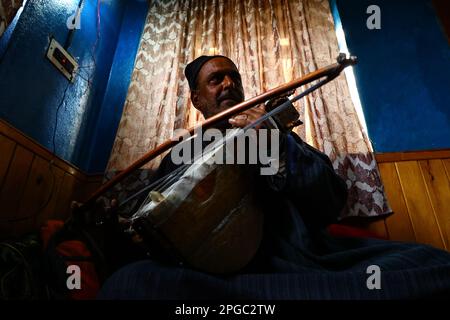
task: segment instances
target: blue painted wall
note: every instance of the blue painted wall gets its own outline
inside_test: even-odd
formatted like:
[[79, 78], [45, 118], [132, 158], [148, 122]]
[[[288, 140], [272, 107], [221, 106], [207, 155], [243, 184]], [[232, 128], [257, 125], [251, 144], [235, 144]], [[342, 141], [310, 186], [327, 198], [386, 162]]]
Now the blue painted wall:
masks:
[[[430, 0], [335, 0], [345, 34], [349, 51], [360, 59], [354, 71], [370, 137], [377, 152], [387, 152], [446, 148], [450, 148], [450, 65], [450, 48]], [[369, 16], [366, 12], [368, 5], [377, 4], [381, 10], [381, 30], [368, 30], [365, 22]]]
[[[82, 68], [74, 83], [70, 84], [45, 57], [51, 35], [63, 45], [69, 31], [66, 26], [67, 18], [74, 13], [79, 0], [34, 0], [28, 1], [7, 44], [0, 44], [0, 48], [7, 48], [0, 63], [0, 116], [8, 122], [64, 159], [74, 164], [87, 172], [103, 171], [105, 163], [92, 169], [90, 162], [97, 157], [103, 158], [109, 156], [114, 135], [106, 137], [112, 141], [99, 145], [95, 150], [91, 147], [99, 129], [98, 125], [108, 123], [110, 127], [117, 126], [116, 116], [103, 111], [105, 97], [112, 88], [108, 81], [115, 78], [113, 65], [118, 63], [113, 59], [124, 58], [116, 54], [116, 49], [121, 47], [120, 41], [125, 38], [120, 34], [133, 19], [130, 15], [136, 12], [129, 8], [138, 7], [146, 13], [146, 2], [135, 0], [102, 0], [100, 8], [100, 36], [94, 55], [92, 51], [97, 38], [97, 0], [85, 0], [81, 18], [81, 29], [76, 31], [69, 52], [75, 57]], [[134, 38], [135, 44], [131, 48], [124, 64], [128, 65], [134, 62], [133, 48], [137, 47], [140, 33]], [[123, 70], [119, 70], [124, 80], [123, 86], [128, 86], [129, 75]], [[143, 25], [145, 17], [140, 11], [136, 19]], [[120, 115], [123, 102], [117, 101], [115, 105], [120, 105], [116, 110]], [[134, 31], [140, 32], [139, 28], [135, 26]], [[133, 25], [139, 23], [134, 20]]]
[[[137, 52], [147, 13], [148, 5], [146, 1], [133, 1], [126, 7], [123, 19], [119, 38], [115, 53], [110, 75], [105, 93], [95, 125], [89, 127], [93, 130], [87, 135], [92, 139], [89, 139], [89, 147], [87, 147], [88, 142], [83, 147], [80, 153], [82, 166], [87, 168], [91, 172], [99, 172], [103, 171], [108, 162], [121, 117], [135, 60], [135, 56]], [[103, 152], [96, 152], [99, 150], [103, 150]]]

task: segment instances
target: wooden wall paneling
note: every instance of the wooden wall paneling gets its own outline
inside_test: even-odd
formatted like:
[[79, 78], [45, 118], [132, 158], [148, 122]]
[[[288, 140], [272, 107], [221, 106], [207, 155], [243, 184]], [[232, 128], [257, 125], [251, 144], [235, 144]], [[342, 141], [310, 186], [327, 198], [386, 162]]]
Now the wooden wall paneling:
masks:
[[87, 200], [102, 184], [103, 180], [103, 175], [91, 175], [93, 176], [88, 176], [86, 180], [83, 182], [83, 186], [77, 190], [76, 198], [80, 200], [79, 201], [83, 202]]
[[69, 201], [69, 206], [72, 201], [83, 202], [84, 200], [84, 192], [86, 184], [86, 181], [75, 178], [74, 180], [72, 192], [71, 197]]
[[31, 166], [34, 156], [31, 152], [21, 146], [17, 146], [10, 166], [0, 193], [0, 202], [2, 205], [0, 208], [0, 214], [1, 220], [9, 220], [15, 217], [28, 177]]
[[32, 230], [38, 230], [48, 219], [60, 219], [64, 220], [70, 215], [70, 204], [72, 200], [84, 201], [102, 182], [102, 175], [87, 175], [71, 164], [57, 157], [38, 143], [25, 135], [4, 121], [0, 119], [0, 201], [4, 202], [0, 210], [0, 239], [15, 235], [20, 235]]
[[77, 200], [74, 194], [81, 185], [80, 181], [70, 173], [65, 172], [64, 175], [62, 184], [58, 195], [57, 204], [56, 203], [54, 218], [56, 219], [60, 219], [64, 220], [68, 218], [70, 214], [70, 205], [73, 200]]
[[35, 141], [9, 125], [9, 124], [0, 119], [0, 133], [8, 137], [14, 141], [19, 145], [22, 145], [34, 154], [36, 154], [48, 161], [53, 161], [55, 165], [65, 171], [70, 173], [80, 179], [84, 179], [86, 176], [83, 172], [68, 162], [64, 160], [59, 158]]
[[13, 156], [16, 144], [13, 140], [10, 139], [5, 136], [0, 134], [0, 150], [1, 154], [0, 159], [0, 190], [9, 167], [12, 156]]
[[440, 160], [422, 160], [424, 161], [419, 161], [419, 163], [433, 209], [434, 214], [446, 249], [450, 249], [450, 182], [447, 176], [443, 162]]
[[447, 178], [450, 182], [450, 159], [442, 159], [442, 161], [444, 165], [446, 171], [447, 177]]
[[408, 211], [403, 194], [396, 168], [395, 163], [380, 163], [378, 165], [383, 182], [388, 201], [394, 213], [385, 219], [387, 229], [389, 235], [389, 239], [399, 241], [404, 241], [415, 242], [416, 239]]
[[35, 216], [39, 208], [48, 200], [52, 182], [52, 174], [50, 170], [50, 164], [42, 158], [38, 156], [35, 156], [31, 167], [31, 171], [25, 187], [18, 211], [15, 218], [20, 219], [26, 217]]
[[24, 189], [24, 192], [21, 199], [18, 210], [12, 221], [16, 221], [13, 232], [14, 235], [19, 235], [27, 231], [33, 230], [37, 216], [41, 211], [46, 202], [50, 200], [52, 189], [51, 191], [53, 179], [50, 169], [50, 163], [39, 156], [35, 155], [27, 182]]
[[50, 200], [46, 206], [42, 208], [35, 220], [35, 224], [34, 228], [39, 229], [47, 220], [51, 219], [55, 219], [55, 215], [57, 212], [56, 207], [60, 196], [65, 173], [63, 170], [56, 166], [50, 167], [50, 172], [52, 180], [51, 183], [51, 192], [52, 196]]
[[438, 232], [439, 228], [433, 213], [433, 209], [430, 201], [425, 183], [423, 179], [419, 165], [417, 161], [405, 161], [396, 163], [402, 189], [414, 231], [416, 236], [417, 242], [431, 245], [444, 250], [444, 245], [442, 237]]

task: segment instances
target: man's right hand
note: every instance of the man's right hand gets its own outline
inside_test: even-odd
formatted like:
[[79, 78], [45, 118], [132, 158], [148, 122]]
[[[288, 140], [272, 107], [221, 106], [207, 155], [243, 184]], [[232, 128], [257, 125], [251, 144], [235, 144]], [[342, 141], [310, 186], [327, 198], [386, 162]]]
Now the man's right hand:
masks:
[[[245, 111], [238, 115], [234, 117], [229, 119], [229, 123], [234, 127], [243, 128], [251, 124], [266, 114], [265, 107], [262, 105], [255, 107]], [[275, 128], [269, 121], [265, 121], [255, 127], [256, 131], [261, 128], [269, 129], [273, 129]]]
[[[137, 244], [143, 241], [142, 237], [133, 230], [129, 232], [131, 224], [130, 220], [119, 215], [117, 211], [118, 207], [118, 202], [116, 199], [112, 199], [110, 202], [103, 198], [99, 198], [95, 203], [94, 207], [88, 211], [83, 214], [83, 222], [87, 222], [90, 226], [99, 226], [105, 224], [118, 226], [121, 232], [125, 232], [129, 234], [132, 241]], [[82, 204], [80, 202], [72, 201], [71, 206], [72, 216], [76, 217], [79, 216], [79, 210]]]

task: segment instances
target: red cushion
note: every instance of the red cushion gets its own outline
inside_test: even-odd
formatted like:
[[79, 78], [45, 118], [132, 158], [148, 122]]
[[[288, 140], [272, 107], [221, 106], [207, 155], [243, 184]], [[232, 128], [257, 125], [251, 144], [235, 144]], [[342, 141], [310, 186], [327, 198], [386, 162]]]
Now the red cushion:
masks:
[[327, 227], [328, 232], [333, 236], [348, 237], [373, 238], [384, 239], [386, 239], [385, 237], [378, 235], [371, 231], [359, 228], [343, 225], [336, 224], [332, 224]]

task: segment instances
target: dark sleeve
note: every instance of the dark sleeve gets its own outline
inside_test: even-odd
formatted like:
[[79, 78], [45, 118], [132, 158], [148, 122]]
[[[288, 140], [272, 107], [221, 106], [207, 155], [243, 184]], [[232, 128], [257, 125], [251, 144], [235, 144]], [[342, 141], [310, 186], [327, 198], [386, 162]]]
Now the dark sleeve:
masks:
[[172, 172], [177, 169], [180, 165], [176, 165], [172, 162], [170, 152], [163, 157], [163, 158], [155, 174], [152, 178], [152, 181], [156, 181], [164, 177]]
[[345, 205], [347, 198], [347, 190], [345, 182], [335, 173], [331, 161], [326, 155], [310, 146], [304, 142], [295, 134], [289, 134], [285, 142], [286, 149], [284, 153], [286, 170], [286, 182], [284, 191], [300, 212], [304, 220], [308, 225], [320, 228], [337, 221], [338, 216]]

